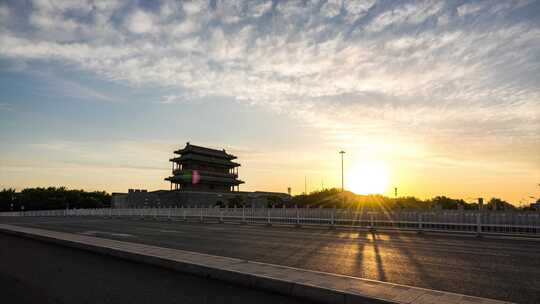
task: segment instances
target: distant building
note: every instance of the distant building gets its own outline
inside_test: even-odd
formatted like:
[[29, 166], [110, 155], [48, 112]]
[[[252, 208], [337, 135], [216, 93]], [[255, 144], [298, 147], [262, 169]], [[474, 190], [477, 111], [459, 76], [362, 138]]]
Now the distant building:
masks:
[[288, 203], [292, 196], [286, 193], [253, 191], [255, 192], [239, 191], [239, 185], [245, 183], [238, 178], [238, 168], [240, 164], [233, 161], [237, 157], [224, 151], [193, 145], [188, 142], [185, 147], [173, 152], [179, 156], [169, 159], [172, 163], [172, 175], [164, 179], [170, 182], [170, 190], [163, 190], [151, 191], [136, 189], [129, 189], [128, 193], [112, 193], [112, 207], [117, 208], [171, 207], [190, 206], [244, 206], [263, 207], [278, 204]]
[[172, 166], [172, 176], [164, 179], [171, 182], [171, 190], [179, 190], [183, 189], [187, 190], [228, 192], [234, 190], [239, 191], [239, 185], [245, 182], [238, 179], [238, 168], [241, 164], [231, 161], [237, 158], [235, 155], [229, 154], [224, 150], [218, 150], [192, 145], [188, 142], [184, 148], [173, 152], [180, 156], [170, 159]]

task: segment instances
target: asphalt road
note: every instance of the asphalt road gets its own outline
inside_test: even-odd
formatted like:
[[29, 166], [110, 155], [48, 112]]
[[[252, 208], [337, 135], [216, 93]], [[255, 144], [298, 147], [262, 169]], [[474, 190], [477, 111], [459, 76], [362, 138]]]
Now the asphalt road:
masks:
[[474, 237], [390, 232], [391, 233], [304, 228], [293, 228], [222, 224], [205, 224], [144, 220], [81, 218], [21, 218], [0, 220], [19, 225], [68, 232], [193, 251], [347, 275], [445, 291], [522, 303], [540, 303], [540, 241], [483, 238], [479, 239]]
[[37, 303], [43, 304], [58, 303], [131, 303], [135, 304], [144, 303], [152, 304], [157, 303], [275, 303], [291, 304], [304, 302], [275, 294], [244, 288], [219, 281], [201, 278], [148, 265], [129, 262], [115, 258], [37, 241], [6, 235], [0, 233], [0, 303], [16, 304]]

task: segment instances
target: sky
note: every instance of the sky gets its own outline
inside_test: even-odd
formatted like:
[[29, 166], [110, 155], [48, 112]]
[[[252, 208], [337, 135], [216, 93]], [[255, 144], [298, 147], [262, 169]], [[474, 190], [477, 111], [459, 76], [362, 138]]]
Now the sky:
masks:
[[285, 192], [289, 186], [294, 194], [341, 186], [340, 150], [344, 150], [345, 186], [354, 190], [374, 176], [385, 176], [383, 194], [388, 195], [415, 196], [422, 198], [444, 195], [473, 201], [478, 197], [499, 197], [518, 205], [540, 195], [540, 1], [185, 1], [10, 1], [0, 0], [0, 187], [66, 186], [70, 188], [124, 192], [129, 188], [166, 189], [170, 187], [163, 179], [170, 174], [172, 151], [188, 143], [224, 149], [238, 156], [240, 178], [246, 182], [240, 189]]

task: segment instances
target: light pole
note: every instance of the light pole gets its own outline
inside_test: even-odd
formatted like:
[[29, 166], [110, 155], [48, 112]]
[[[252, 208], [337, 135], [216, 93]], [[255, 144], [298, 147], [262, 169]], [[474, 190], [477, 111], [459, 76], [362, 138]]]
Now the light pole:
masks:
[[344, 157], [345, 151], [341, 150], [343, 151], [338, 152], [341, 154], [341, 192], [344, 192]]

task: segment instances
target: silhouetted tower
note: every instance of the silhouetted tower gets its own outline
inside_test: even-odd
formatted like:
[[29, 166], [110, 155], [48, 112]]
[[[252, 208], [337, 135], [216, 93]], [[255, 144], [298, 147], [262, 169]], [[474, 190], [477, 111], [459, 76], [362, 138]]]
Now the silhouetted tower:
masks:
[[180, 156], [170, 159], [172, 166], [172, 176], [164, 179], [171, 182], [171, 189], [174, 185], [174, 190], [179, 190], [181, 189], [199, 191], [232, 191], [236, 187], [239, 192], [239, 185], [245, 182], [238, 179], [238, 168], [241, 164], [231, 161], [237, 158], [223, 150], [219, 150], [193, 145], [188, 142], [185, 147], [173, 152]]

